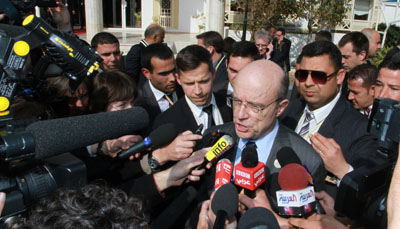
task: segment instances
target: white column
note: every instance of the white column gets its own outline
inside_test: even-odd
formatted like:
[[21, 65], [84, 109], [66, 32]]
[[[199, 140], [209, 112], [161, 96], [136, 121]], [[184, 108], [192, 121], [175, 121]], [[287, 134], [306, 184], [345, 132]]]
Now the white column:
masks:
[[86, 26], [86, 32], [87, 40], [89, 43], [93, 36], [99, 32], [103, 31], [103, 10], [102, 1], [100, 0], [85, 0], [85, 6]]
[[224, 36], [224, 24], [225, 4], [225, 0], [210, 0], [209, 15], [208, 13], [209, 30], [217, 31], [217, 32], [221, 34], [221, 36]]

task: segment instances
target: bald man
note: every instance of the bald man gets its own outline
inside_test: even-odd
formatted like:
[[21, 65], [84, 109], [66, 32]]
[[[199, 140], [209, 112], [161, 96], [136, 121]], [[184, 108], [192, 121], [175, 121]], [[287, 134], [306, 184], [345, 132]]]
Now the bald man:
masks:
[[[271, 176], [280, 172], [280, 168], [277, 158], [277, 153], [284, 147], [291, 147], [303, 164], [306, 165], [314, 178], [316, 191], [325, 189], [325, 184], [324, 180], [326, 173], [322, 159], [304, 139], [291, 130], [279, 123], [278, 118], [286, 108], [288, 104], [286, 97], [289, 80], [282, 69], [278, 65], [271, 61], [265, 60], [257, 60], [249, 64], [241, 70], [233, 81], [233, 93], [230, 101], [233, 108], [233, 113], [234, 117], [233, 122], [211, 128], [206, 131], [211, 132], [217, 129], [230, 134], [236, 141], [236, 146], [231, 148], [225, 155], [230, 161], [236, 165], [241, 161], [242, 151], [247, 147], [252, 144], [256, 146], [259, 161], [265, 163], [266, 167], [266, 180], [270, 181]], [[270, 193], [275, 205], [276, 198], [274, 186], [270, 187], [271, 182], [267, 182], [265, 189], [274, 192]]]
[[156, 24], [150, 24], [146, 29], [144, 35], [145, 38], [141, 40], [138, 44], [133, 45], [129, 51], [126, 56], [125, 64], [126, 68], [126, 72], [138, 83], [138, 87], [142, 86], [146, 81], [146, 79], [142, 73], [141, 75], [141, 53], [144, 48], [152, 44], [160, 43], [164, 43], [165, 32], [164, 28]]
[[381, 48], [381, 35], [376, 31], [372, 29], [368, 28], [364, 28], [361, 32], [368, 38], [369, 42], [368, 57], [371, 58], [375, 57], [377, 54], [377, 53]]

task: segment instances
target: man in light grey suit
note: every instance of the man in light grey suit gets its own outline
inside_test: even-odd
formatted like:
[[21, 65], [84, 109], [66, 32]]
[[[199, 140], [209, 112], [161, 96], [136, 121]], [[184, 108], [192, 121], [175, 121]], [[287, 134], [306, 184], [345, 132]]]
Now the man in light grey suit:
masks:
[[[320, 191], [325, 189], [325, 184], [324, 180], [326, 172], [321, 158], [306, 141], [293, 131], [284, 126], [279, 124], [278, 118], [286, 108], [289, 102], [286, 97], [289, 80], [281, 68], [276, 64], [271, 61], [259, 60], [251, 63], [241, 70], [233, 82], [233, 93], [230, 99], [234, 115], [233, 122], [212, 128], [207, 131], [212, 131], [218, 129], [230, 134], [237, 140], [237, 146], [232, 148], [226, 155], [236, 166], [241, 160], [241, 154], [249, 140], [256, 143], [259, 161], [266, 163], [267, 186], [272, 175], [280, 172], [280, 166], [276, 162], [277, 152], [284, 147], [289, 147], [293, 149], [302, 163], [307, 167], [314, 179], [315, 190]], [[271, 190], [273, 187], [265, 187]], [[269, 194], [275, 196], [274, 192]]]

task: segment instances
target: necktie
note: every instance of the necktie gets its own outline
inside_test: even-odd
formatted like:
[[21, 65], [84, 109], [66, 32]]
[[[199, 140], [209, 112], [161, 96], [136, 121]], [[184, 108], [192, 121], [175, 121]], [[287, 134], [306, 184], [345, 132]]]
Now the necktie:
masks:
[[371, 110], [368, 108], [367, 107], [364, 111], [364, 115], [367, 115], [365, 116], [369, 117]]
[[312, 119], [311, 112], [307, 111], [305, 113], [305, 118], [303, 122], [303, 124], [300, 130], [299, 135], [303, 137], [307, 135], [309, 131], [310, 121]]
[[173, 94], [166, 94], [162, 97], [167, 100], [169, 104], [169, 107], [172, 107], [173, 105], [174, 104], [171, 96]]
[[209, 105], [203, 108], [203, 112], [205, 112], [206, 113], [208, 117], [207, 128], [210, 128], [211, 126], [215, 126], [215, 123], [213, 119], [212, 110], [212, 104]]

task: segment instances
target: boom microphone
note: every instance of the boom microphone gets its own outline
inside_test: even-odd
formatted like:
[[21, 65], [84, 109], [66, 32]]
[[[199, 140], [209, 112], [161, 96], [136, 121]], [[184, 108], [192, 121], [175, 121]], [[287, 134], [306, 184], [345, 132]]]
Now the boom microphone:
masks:
[[272, 212], [265, 208], [261, 207], [255, 207], [246, 211], [241, 217], [238, 224], [238, 229], [253, 229], [251, 228], [279, 229], [280, 227], [276, 218], [275, 217]]
[[282, 168], [279, 174], [278, 180], [280, 187], [284, 190], [277, 191], [276, 193], [278, 209], [280, 215], [291, 216], [306, 216], [310, 214], [314, 211], [316, 206], [316, 202], [314, 190], [314, 186], [308, 186], [309, 182], [309, 174], [305, 168], [299, 164], [293, 163], [287, 165]]
[[208, 163], [213, 162], [217, 159], [234, 146], [235, 142], [233, 138], [229, 135], [225, 134], [218, 140], [206, 154], [204, 160], [202, 164], [194, 169], [199, 170], [205, 167]]
[[225, 184], [230, 183], [232, 175], [233, 170], [233, 166], [229, 159], [224, 158], [219, 161], [216, 166], [215, 180], [214, 189], [216, 190], [220, 187]]
[[214, 225], [214, 229], [219, 228], [224, 228], [225, 222], [225, 220], [230, 218], [235, 215], [238, 209], [238, 193], [236, 188], [233, 184], [229, 183], [220, 187], [216, 192], [211, 203], [211, 208], [215, 215], [216, 215], [216, 219]]
[[265, 182], [265, 164], [258, 161], [258, 157], [257, 152], [255, 147], [245, 147], [242, 153], [241, 158], [241, 162], [235, 166], [235, 184], [245, 189], [245, 194], [253, 199], [255, 196], [254, 190], [256, 190], [261, 184]]
[[178, 133], [176, 127], [173, 123], [168, 123], [163, 125], [162, 125], [155, 130], [150, 133], [148, 137], [147, 137], [141, 142], [134, 145], [130, 148], [128, 150], [122, 151], [118, 154], [119, 159], [120, 158], [127, 158], [132, 155], [138, 152], [141, 152], [150, 147], [161, 147], [168, 144], [173, 141], [176, 137]]
[[109, 139], [113, 139], [139, 130], [147, 126], [149, 118], [147, 113], [142, 107], [135, 107], [130, 109], [111, 112], [104, 112], [96, 114], [78, 116], [44, 121], [39, 121], [29, 125], [24, 133], [20, 134], [13, 134], [2, 137], [2, 141], [0, 147], [0, 154], [4, 156], [6, 161], [31, 156], [38, 158], [45, 158], [73, 150], [78, 148], [83, 147]]

